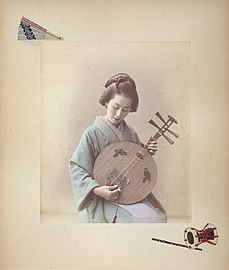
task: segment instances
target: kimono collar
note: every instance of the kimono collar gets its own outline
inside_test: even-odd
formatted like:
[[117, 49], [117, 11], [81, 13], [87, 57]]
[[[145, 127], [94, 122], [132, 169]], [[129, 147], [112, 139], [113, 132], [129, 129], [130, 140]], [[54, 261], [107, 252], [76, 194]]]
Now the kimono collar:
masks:
[[[101, 131], [107, 139], [109, 143], [116, 142], [120, 141], [119, 140], [114, 131], [109, 127], [105, 121], [98, 116], [97, 116], [93, 125]], [[128, 126], [124, 120], [123, 121], [123, 140], [125, 141], [129, 141], [130, 139], [130, 131], [128, 127]]]
[[118, 126], [118, 127], [113, 124], [107, 119], [103, 116], [100, 116], [100, 118], [106, 122], [108, 126], [112, 129], [113, 133], [114, 131], [117, 137], [118, 137], [120, 141], [123, 141], [124, 128], [123, 128], [124, 126], [123, 125], [124, 121], [121, 121]]

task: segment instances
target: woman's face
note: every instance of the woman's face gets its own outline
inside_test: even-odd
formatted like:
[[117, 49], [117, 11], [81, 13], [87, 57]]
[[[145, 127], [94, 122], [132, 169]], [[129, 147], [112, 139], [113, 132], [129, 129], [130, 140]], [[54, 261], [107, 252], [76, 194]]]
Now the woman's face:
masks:
[[128, 97], [125, 96], [121, 94], [115, 94], [114, 98], [110, 100], [108, 104], [105, 105], [107, 105], [107, 109], [105, 117], [109, 120], [112, 124], [117, 125], [129, 114], [131, 108], [132, 100]]

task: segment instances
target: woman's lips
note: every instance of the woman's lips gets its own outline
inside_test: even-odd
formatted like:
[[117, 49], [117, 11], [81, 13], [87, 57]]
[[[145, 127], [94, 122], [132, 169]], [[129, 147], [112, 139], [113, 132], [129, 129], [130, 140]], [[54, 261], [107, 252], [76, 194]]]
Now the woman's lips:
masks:
[[122, 119], [112, 117], [113, 120], [116, 121], [120, 121]]

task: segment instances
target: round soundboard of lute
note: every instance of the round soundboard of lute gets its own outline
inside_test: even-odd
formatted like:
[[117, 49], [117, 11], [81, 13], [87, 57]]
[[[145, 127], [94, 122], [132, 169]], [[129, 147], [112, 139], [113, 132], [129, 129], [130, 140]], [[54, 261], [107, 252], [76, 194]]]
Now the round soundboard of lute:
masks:
[[132, 204], [140, 201], [144, 199], [153, 189], [156, 183], [157, 177], [157, 168], [154, 160], [147, 150], [136, 144], [129, 142], [116, 142], [118, 143], [113, 143], [107, 147], [100, 153], [95, 162], [94, 167], [93, 176], [96, 181], [101, 185], [118, 185], [121, 191], [118, 200], [119, 204]]

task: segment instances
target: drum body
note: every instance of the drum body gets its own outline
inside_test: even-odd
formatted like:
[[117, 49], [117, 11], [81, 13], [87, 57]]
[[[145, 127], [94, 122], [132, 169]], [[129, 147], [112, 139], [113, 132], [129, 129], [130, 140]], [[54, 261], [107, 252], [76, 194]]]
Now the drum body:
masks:
[[114, 185], [118, 184], [121, 190], [118, 200], [119, 203], [124, 204], [132, 204], [140, 201], [146, 197], [153, 189], [156, 183], [157, 175], [157, 168], [155, 162], [149, 153], [145, 149], [138, 145], [130, 142], [118, 142], [110, 145], [103, 150], [99, 155], [96, 160], [94, 165], [93, 176], [96, 181], [101, 185]]
[[184, 230], [184, 240], [189, 249], [194, 249], [199, 246], [199, 241], [197, 231], [193, 228], [189, 227]]
[[190, 227], [185, 229], [184, 232], [184, 240], [189, 249], [194, 249], [200, 245], [201, 244], [206, 242], [213, 245], [216, 245], [218, 240], [218, 232], [216, 228], [213, 224], [208, 223], [204, 228], [203, 230], [198, 230], [194, 228]]

